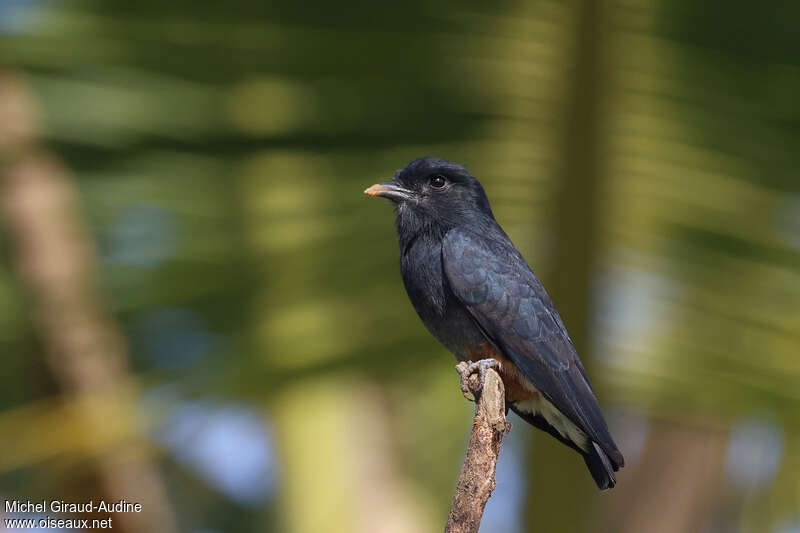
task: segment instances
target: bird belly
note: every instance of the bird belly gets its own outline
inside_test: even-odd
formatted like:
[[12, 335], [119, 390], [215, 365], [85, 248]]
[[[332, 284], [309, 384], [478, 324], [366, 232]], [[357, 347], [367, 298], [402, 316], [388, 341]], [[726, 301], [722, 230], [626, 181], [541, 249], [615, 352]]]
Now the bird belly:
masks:
[[485, 338], [468, 312], [446, 286], [443, 274], [441, 255], [441, 243], [431, 243], [420, 237], [401, 257], [401, 270], [405, 287], [412, 305], [431, 334], [460, 360], [470, 359], [466, 354], [465, 347], [479, 345]]
[[454, 296], [445, 282], [442, 271], [441, 242], [432, 242], [420, 237], [401, 255], [401, 270], [405, 286], [412, 304], [427, 328], [447, 349], [454, 353], [457, 359], [475, 361], [491, 357], [500, 362], [500, 371], [506, 393], [506, 401], [520, 411], [541, 416], [563, 437], [573, 442], [584, 451], [590, 449], [587, 436], [538, 391], [531, 381], [521, 373], [514, 363], [487, 339], [463, 304]]
[[534, 416], [539, 415], [563, 437], [571, 441], [588, 454], [590, 443], [586, 434], [556, 408], [533, 384], [518, 368], [515, 364], [493, 345], [485, 343], [471, 351], [471, 359], [492, 358], [500, 362], [500, 373], [503, 380], [507, 402], [513, 405], [515, 409]]

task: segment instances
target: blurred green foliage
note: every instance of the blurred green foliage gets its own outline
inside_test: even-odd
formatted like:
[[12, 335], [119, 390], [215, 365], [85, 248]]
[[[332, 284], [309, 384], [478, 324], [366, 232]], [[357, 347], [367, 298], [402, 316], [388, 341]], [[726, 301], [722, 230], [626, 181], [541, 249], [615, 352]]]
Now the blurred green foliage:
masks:
[[[21, 3], [19, 19], [0, 36], [4, 67], [24, 73], [41, 107], [41, 136], [73, 173], [98, 256], [98, 279], [108, 310], [127, 333], [134, 382], [141, 386], [143, 416], [154, 435], [185, 398], [255, 405], [276, 440], [278, 488], [253, 506], [233, 502], [152, 436], [169, 494], [184, 531], [370, 531], [369, 508], [402, 531], [438, 529], [444, 521], [471, 414], [457, 391], [452, 359], [422, 328], [402, 290], [389, 205], [365, 199], [360, 192], [419, 155], [435, 155], [463, 162], [484, 182], [497, 217], [559, 301], [569, 301], [563, 314], [583, 351], [602, 401], [617, 412], [722, 431], [745, 416], [775, 421], [784, 439], [776, 477], [765, 487], [737, 492], [721, 472], [714, 499], [699, 522], [712, 530], [771, 531], [795, 516], [800, 506], [797, 411], [800, 400], [800, 187], [795, 162], [800, 149], [800, 49], [797, 5], [791, 3], [594, 1], [343, 3], [53, 0]], [[0, 434], [36, 430], [60, 412], [51, 402], [59, 392], [46, 368], [24, 287], [11, 269], [13, 251], [4, 240], [0, 270], [0, 352], [6, 355], [0, 381]], [[575, 529], [624, 531], [624, 503], [638, 491], [590, 495], [580, 460], [535, 433], [529, 473], [527, 531], [559, 531], [565, 509]], [[567, 202], [560, 196], [573, 157], [596, 171], [596, 187], [575, 198], [596, 208], [587, 224], [597, 239], [588, 256], [589, 294], [559, 277], [563, 228], [555, 224]], [[91, 459], [54, 439], [49, 450], [0, 472], [0, 495], [67, 497], [75, 486], [69, 475]], [[574, 88], [580, 14], [590, 6], [602, 33], [593, 86]], [[570, 107], [586, 98], [597, 112], [597, 129], [588, 133], [593, 152], [576, 153], [569, 146]], [[647, 479], [634, 451], [619, 481], [646, 495]], [[532, 432], [520, 422], [514, 433]]]

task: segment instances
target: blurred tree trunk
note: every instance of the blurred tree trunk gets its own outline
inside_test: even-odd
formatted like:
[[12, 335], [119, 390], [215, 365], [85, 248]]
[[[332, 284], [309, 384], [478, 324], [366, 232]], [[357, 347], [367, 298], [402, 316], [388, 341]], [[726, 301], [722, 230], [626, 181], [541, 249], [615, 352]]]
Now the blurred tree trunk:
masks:
[[637, 465], [628, 472], [626, 482], [615, 489], [614, 499], [607, 512], [607, 531], [634, 533], [645, 531], [649, 533], [695, 532], [707, 531], [717, 504], [722, 484], [723, 465], [727, 436], [725, 431], [714, 430], [708, 421], [700, 421], [695, 427], [652, 419], [648, 440]]
[[276, 396], [270, 409], [279, 439], [281, 463], [284, 481], [281, 494], [280, 530], [289, 533], [409, 533], [432, 530], [433, 524], [425, 511], [425, 502], [414, 501], [413, 488], [404, 478], [393, 447], [391, 426], [386, 410], [382, 408], [381, 391], [342, 375], [305, 380], [286, 388]]
[[[600, 222], [600, 187], [604, 172], [603, 118], [609, 72], [605, 55], [606, 32], [605, 7], [604, 0], [576, 0], [573, 6], [572, 53], [561, 122], [563, 137], [557, 171], [551, 233], [553, 241], [551, 271], [544, 281], [588, 370], [591, 366], [590, 315], [592, 307], [594, 278], [599, 256], [598, 233]], [[585, 529], [586, 520], [591, 514], [586, 507], [596, 489], [581, 459], [573, 452], [551, 438], [537, 432], [533, 441], [529, 459], [527, 518], [528, 531], [580, 531]], [[544, 516], [550, 519], [543, 523]]]
[[[137, 437], [136, 394], [127, 371], [125, 342], [113, 319], [105, 312], [95, 282], [96, 275], [92, 242], [80, 217], [76, 187], [67, 170], [55, 156], [39, 146], [37, 133], [38, 111], [35, 99], [21, 77], [10, 73], [0, 73], [0, 206], [12, 247], [12, 256], [17, 273], [30, 295], [32, 317], [45, 351], [46, 360], [63, 394], [81, 408], [81, 428], [90, 433], [104, 434], [109, 426], [127, 426], [132, 437], [118, 442], [110, 449], [99, 450], [94, 462], [102, 485], [98, 492], [109, 502], [123, 500], [142, 504], [142, 513], [115, 513], [112, 517], [114, 528], [129, 532], [176, 532], [176, 526], [158, 471], [151, 462], [145, 444]], [[52, 496], [77, 502], [75, 492]]]

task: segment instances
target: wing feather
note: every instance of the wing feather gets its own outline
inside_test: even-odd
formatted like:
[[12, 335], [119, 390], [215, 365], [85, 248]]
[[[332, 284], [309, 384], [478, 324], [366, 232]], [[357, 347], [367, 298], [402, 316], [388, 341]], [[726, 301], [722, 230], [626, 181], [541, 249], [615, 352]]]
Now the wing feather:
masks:
[[609, 432], [583, 367], [561, 319], [543, 286], [511, 242], [503, 235], [504, 239], [488, 239], [467, 230], [457, 228], [449, 231], [444, 237], [442, 251], [445, 276], [454, 295], [466, 307], [481, 329], [497, 347], [502, 350], [549, 401], [600, 446], [621, 467], [623, 459]]

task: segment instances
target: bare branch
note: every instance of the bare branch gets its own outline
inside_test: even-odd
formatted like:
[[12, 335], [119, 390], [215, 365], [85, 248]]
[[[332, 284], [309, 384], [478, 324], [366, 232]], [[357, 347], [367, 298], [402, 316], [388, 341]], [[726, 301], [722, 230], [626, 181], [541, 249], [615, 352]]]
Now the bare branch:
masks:
[[[495, 370], [488, 368], [483, 373], [483, 384], [478, 374], [474, 373], [467, 378], [467, 384], [476, 399], [476, 407], [472, 430], [466, 455], [458, 480], [450, 511], [445, 533], [478, 533], [485, 505], [495, 487], [495, 471], [503, 437], [511, 429], [505, 418], [505, 402], [503, 381]], [[462, 375], [467, 369], [467, 364], [462, 362], [456, 368]]]

